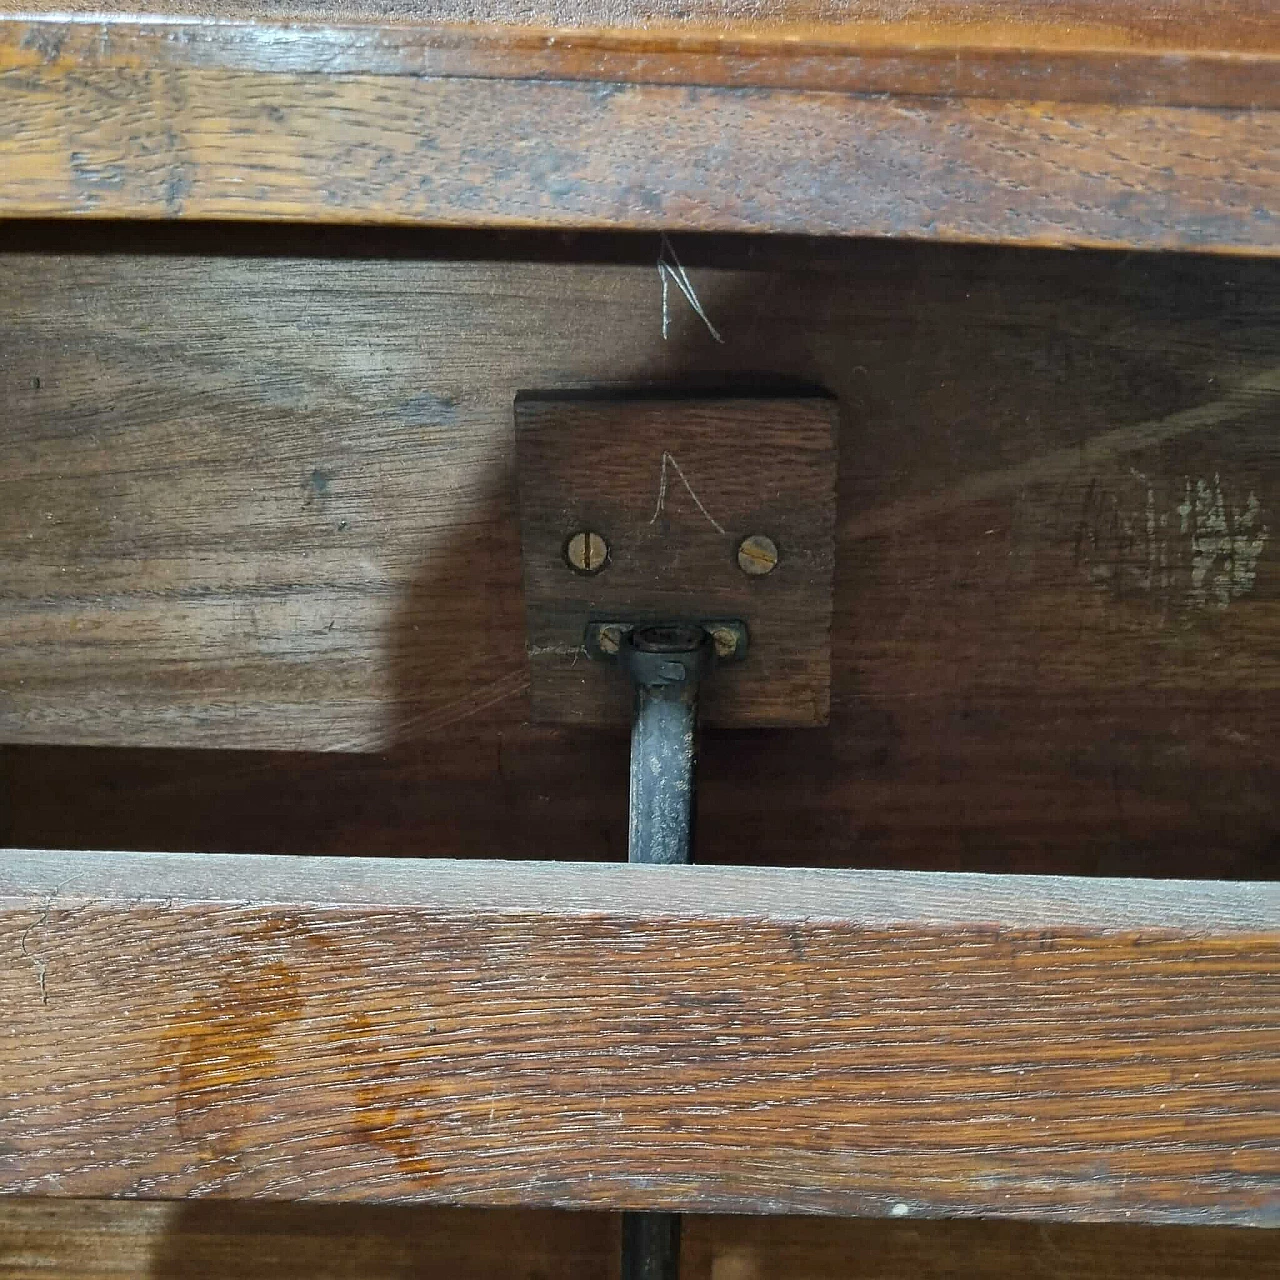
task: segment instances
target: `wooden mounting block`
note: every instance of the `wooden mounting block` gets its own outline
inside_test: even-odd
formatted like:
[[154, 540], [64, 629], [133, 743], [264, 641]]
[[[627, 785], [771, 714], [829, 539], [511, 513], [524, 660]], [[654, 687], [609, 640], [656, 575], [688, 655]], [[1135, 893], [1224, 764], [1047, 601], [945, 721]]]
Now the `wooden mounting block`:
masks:
[[[742, 620], [750, 635], [745, 661], [721, 666], [704, 687], [703, 716], [710, 724], [742, 726], [809, 726], [825, 724], [829, 714], [836, 463], [836, 401], [825, 397], [737, 399], [577, 399], [523, 395], [515, 408], [528, 647], [533, 715], [542, 722], [627, 723], [631, 692], [611, 664], [590, 661], [582, 644], [588, 621]], [[599, 548], [595, 565], [573, 567], [573, 538], [590, 537]]]

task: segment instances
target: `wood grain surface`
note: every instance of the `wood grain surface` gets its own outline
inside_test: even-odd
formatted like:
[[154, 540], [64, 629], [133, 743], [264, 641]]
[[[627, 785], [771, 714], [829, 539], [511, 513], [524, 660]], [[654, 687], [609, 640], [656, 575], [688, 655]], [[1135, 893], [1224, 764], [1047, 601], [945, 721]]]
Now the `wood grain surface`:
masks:
[[878, 1280], [1007, 1280], [1015, 1276], [1035, 1276], [1039, 1280], [1253, 1280], [1274, 1268], [1275, 1236], [1261, 1231], [1203, 1228], [952, 1221], [914, 1222], [793, 1218], [687, 1216], [682, 1223], [682, 1274], [693, 1280], [851, 1280], [855, 1277], [874, 1277]]
[[1280, 887], [947, 877], [857, 873], [408, 862], [6, 852], [0, 867], [0, 1011], [8, 1032], [1, 1043], [0, 1188], [10, 1193], [297, 1198], [751, 1211], [1275, 1224], [1280, 1163]]
[[[7, 1198], [0, 1201], [0, 1276], [5, 1280], [106, 1280], [145, 1276], [157, 1280], [410, 1280], [615, 1280], [619, 1246], [616, 1219], [603, 1213], [459, 1209], [430, 1206], [227, 1201], [162, 1202]], [[886, 1280], [1002, 1280], [1032, 1274], [1042, 1280], [1257, 1280], [1274, 1262], [1275, 1237], [1264, 1231], [1210, 1227], [950, 1221], [915, 1221], [687, 1215], [682, 1222], [681, 1276], [688, 1280], [849, 1280], [850, 1274]]]
[[619, 1243], [616, 1219], [609, 1214], [524, 1210], [441, 1209], [436, 1207], [289, 1203], [104, 1201], [0, 1198], [0, 1279], [8, 1280], [224, 1280], [504, 1280], [617, 1280]]
[[[615, 663], [590, 659], [582, 644], [587, 621], [647, 622], [736, 620], [746, 625], [750, 643], [742, 660], [718, 665], [699, 693], [699, 716], [709, 726], [823, 726], [829, 716], [836, 473], [836, 401], [821, 396], [694, 399], [520, 396], [515, 408], [522, 561], [533, 719], [542, 723], [628, 724], [635, 691]], [[574, 573], [564, 557], [567, 540], [581, 530], [597, 531], [610, 550], [606, 568], [594, 574]], [[768, 575], [747, 576], [738, 565], [737, 549], [746, 536], [769, 536], [779, 551], [777, 566]]]
[[[962, 49], [985, 44], [1027, 49], [1097, 47], [1171, 49], [1185, 54], [1208, 49], [1248, 51], [1272, 47], [1278, 28], [1271, 0], [1165, 0], [1157, 6], [1142, 0], [1056, 0], [1047, 4], [1021, 0], [482, 0], [270, 0], [150, 0], [146, 13], [171, 21], [180, 17], [265, 24], [277, 20], [369, 25], [374, 22], [544, 28], [623, 32], [640, 41], [649, 33], [737, 32], [746, 35], [834, 33], [848, 40], [899, 42], [911, 45], [946, 44]], [[0, 11], [53, 20], [69, 14], [95, 24], [108, 15], [137, 23], [137, 7], [123, 0], [0, 0]]]
[[756, 12], [709, 27], [665, 20], [652, 8], [638, 26], [613, 12], [584, 28], [565, 13], [541, 15], [545, 21], [569, 21], [569, 26], [530, 25], [535, 9], [491, 10], [475, 22], [423, 24], [283, 22], [275, 5], [268, 20], [106, 17], [102, 12], [0, 20], [0, 63], [14, 67], [203, 69], [336, 75], [422, 75], [773, 88], [1073, 102], [1258, 109], [1280, 107], [1280, 21], [1253, 21], [1235, 8], [1210, 25], [1199, 19], [1192, 30], [1142, 9], [1131, 26], [1055, 23], [1061, 7], [1040, 11], [1046, 22], [987, 21], [968, 12], [963, 20], [887, 22], [829, 20], [798, 27]]
[[[145, 44], [105, 64], [61, 56], [61, 36], [14, 21], [0, 45], [0, 216], [231, 219], [408, 224], [794, 232], [1056, 245], [1103, 245], [1276, 253], [1280, 242], [1274, 210], [1280, 191], [1280, 110], [1240, 110], [1254, 92], [1246, 85], [1227, 95], [1227, 107], [1200, 108], [1040, 100], [1053, 86], [1038, 84], [1035, 101], [922, 96], [923, 82], [902, 96], [738, 87], [724, 70], [691, 85], [633, 70], [631, 82], [436, 77], [411, 68], [404, 74], [333, 74], [275, 70], [153, 64]], [[1222, 66], [1191, 76], [1194, 83], [1232, 82]], [[1276, 77], [1262, 69], [1249, 82], [1275, 85]], [[339, 65], [351, 41], [339, 39]]]
[[830, 729], [707, 733], [702, 744], [699, 849], [705, 860], [1270, 879], [1280, 844], [1280, 564], [1276, 536], [1280, 483], [1280, 270], [1275, 263], [787, 241], [674, 241], [723, 345], [677, 297], [664, 342], [656, 238], [557, 241], [275, 230], [247, 242], [226, 228], [84, 228], [69, 253], [65, 230], [12, 228], [0, 266], [0, 390], [7, 416], [0, 448], [0, 739], [193, 748], [184, 752], [11, 749], [3, 755], [0, 825], [12, 844], [241, 850], [626, 857], [627, 733], [530, 727], [511, 412], [525, 387], [758, 389], [762, 373], [828, 388], [839, 400], [842, 442]]

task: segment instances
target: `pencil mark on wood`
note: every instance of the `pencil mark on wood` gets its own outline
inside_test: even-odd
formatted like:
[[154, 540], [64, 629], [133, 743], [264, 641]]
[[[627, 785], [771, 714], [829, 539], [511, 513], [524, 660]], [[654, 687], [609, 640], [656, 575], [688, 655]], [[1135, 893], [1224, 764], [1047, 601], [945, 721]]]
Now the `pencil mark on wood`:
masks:
[[43, 928], [48, 922], [50, 896], [37, 920], [28, 925], [22, 934], [20, 946], [21, 954], [35, 970], [42, 1005], [47, 1006], [48, 1000], [46, 979], [47, 975], [47, 964], [42, 957], [32, 955], [28, 947], [28, 940], [31, 933], [37, 927]]
[[[395, 728], [397, 736], [403, 739], [425, 736], [456, 725], [526, 691], [530, 685], [527, 671], [520, 670], [508, 673], [485, 684], [444, 705], [397, 718]], [[377, 739], [367, 740], [354, 740], [337, 748], [345, 751], [368, 749]]]
[[675, 457], [665, 450], [662, 454], [657, 498], [654, 512], [648, 523], [655, 524], [664, 513], [668, 489], [668, 466], [674, 471], [700, 512], [720, 535], [727, 536], [727, 531], [710, 513], [696, 493]]

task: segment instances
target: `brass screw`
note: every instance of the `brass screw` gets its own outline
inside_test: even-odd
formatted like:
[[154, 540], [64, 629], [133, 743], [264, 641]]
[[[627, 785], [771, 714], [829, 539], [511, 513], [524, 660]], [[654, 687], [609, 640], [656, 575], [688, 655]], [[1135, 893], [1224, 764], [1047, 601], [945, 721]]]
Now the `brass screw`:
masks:
[[585, 574], [596, 574], [607, 566], [609, 559], [609, 546], [603, 537], [594, 531], [582, 531], [572, 535], [566, 544], [564, 553], [567, 562], [574, 571]]
[[738, 548], [737, 558], [740, 569], [749, 576], [763, 576], [772, 572], [777, 566], [779, 554], [776, 544], [767, 536], [760, 534], [752, 534], [743, 539]]
[[601, 626], [598, 635], [598, 642], [600, 651], [608, 655], [615, 655], [620, 652], [623, 630], [620, 626], [615, 625]]
[[731, 627], [712, 627], [710, 631], [718, 659], [730, 659], [736, 654], [738, 642], [738, 635]]

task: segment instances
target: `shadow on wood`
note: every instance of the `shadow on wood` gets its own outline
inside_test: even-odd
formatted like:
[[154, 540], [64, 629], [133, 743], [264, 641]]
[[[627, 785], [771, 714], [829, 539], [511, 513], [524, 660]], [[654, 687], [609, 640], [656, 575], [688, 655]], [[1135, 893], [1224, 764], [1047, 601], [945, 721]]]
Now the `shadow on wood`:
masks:
[[[0, 1275], [6, 1280], [207, 1280], [487, 1280], [616, 1280], [618, 1240], [615, 1218], [601, 1214], [399, 1206], [54, 1200], [0, 1200]], [[913, 1222], [689, 1216], [684, 1220], [681, 1280], [847, 1280], [868, 1275], [883, 1280], [1000, 1280], [1032, 1274], [1042, 1280], [1252, 1280], [1268, 1271], [1275, 1247], [1269, 1232], [1244, 1229], [929, 1221]]]
[[[54, 229], [16, 229], [0, 262], [11, 359], [5, 369], [7, 502], [0, 520], [0, 624], [5, 656], [0, 734], [10, 740], [278, 749], [271, 752], [7, 749], [9, 840], [28, 845], [386, 853], [430, 853], [622, 858], [626, 736], [527, 725], [510, 405], [518, 389], [635, 385], [745, 388], [764, 371], [829, 388], [841, 401], [842, 431], [831, 730], [708, 732], [703, 746], [700, 857], [715, 861], [1255, 878], [1274, 876], [1280, 829], [1277, 763], [1280, 450], [1280, 268], [1275, 263], [800, 241], [683, 239], [677, 245], [724, 345], [675, 297], [670, 341], [662, 341], [656, 238], [423, 236], [303, 231], [201, 231], [81, 229], [74, 254]], [[222, 467], [182, 488], [182, 472]]]

